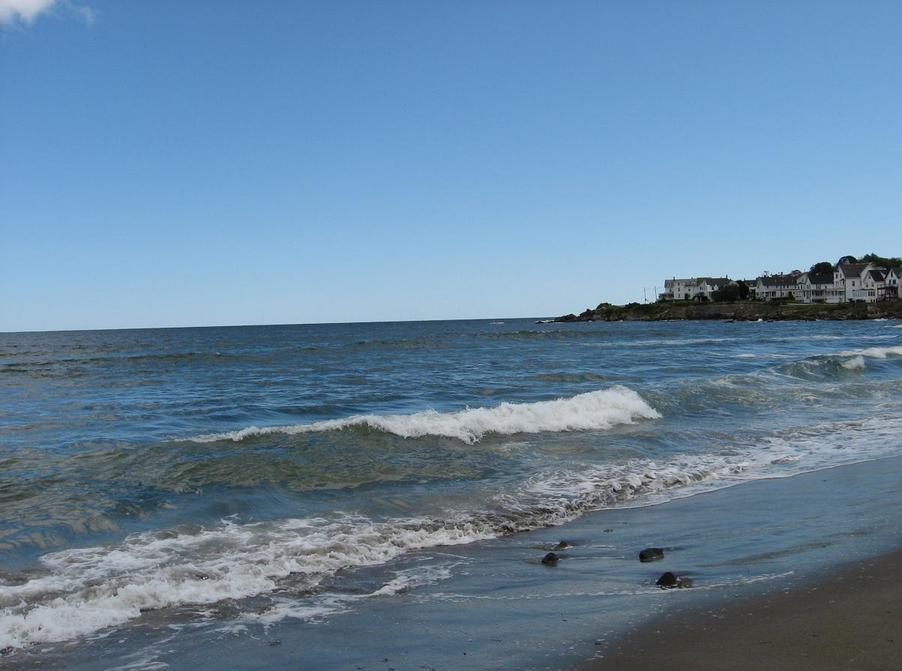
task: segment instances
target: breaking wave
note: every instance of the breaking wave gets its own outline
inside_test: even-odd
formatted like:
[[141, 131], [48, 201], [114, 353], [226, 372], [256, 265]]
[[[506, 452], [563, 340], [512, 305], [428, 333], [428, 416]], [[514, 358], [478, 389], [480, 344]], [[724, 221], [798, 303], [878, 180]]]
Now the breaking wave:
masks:
[[843, 368], [850, 370], [863, 370], [866, 366], [865, 361], [863, 356], [859, 355], [849, 359], [845, 361], [841, 364]]
[[898, 345], [875, 347], [841, 351], [818, 355], [777, 366], [774, 370], [779, 373], [806, 380], [830, 378], [848, 371], [863, 371], [866, 367], [866, 359], [884, 359], [902, 357], [902, 346]]
[[[206, 528], [191, 527], [133, 534], [117, 545], [70, 549], [42, 556], [42, 572], [23, 577], [0, 579], [0, 647], [50, 643], [82, 637], [139, 618], [144, 611], [214, 603], [256, 597], [269, 598], [270, 606], [260, 612], [258, 600], [251, 608], [262, 622], [300, 616], [291, 597], [308, 593], [343, 569], [381, 565], [411, 551], [467, 543], [565, 523], [591, 510], [614, 506], [651, 504], [752, 479], [793, 475], [809, 470], [882, 456], [899, 450], [894, 439], [902, 428], [902, 419], [874, 418], [855, 422], [836, 422], [782, 431], [746, 447], [719, 454], [674, 455], [666, 460], [633, 459], [618, 464], [588, 465], [536, 475], [485, 501], [481, 508], [448, 512], [444, 517], [374, 518], [343, 514], [241, 524], [230, 518]], [[388, 595], [417, 585], [417, 579], [388, 582], [372, 596]]]
[[873, 347], [856, 350], [849, 350], [840, 353], [840, 356], [861, 356], [869, 358], [885, 359], [890, 356], [898, 356], [902, 357], [902, 345], [897, 346], [879, 347]]
[[628, 424], [641, 419], [658, 419], [661, 415], [636, 392], [623, 386], [616, 386], [608, 389], [585, 393], [568, 398], [528, 403], [505, 403], [489, 408], [484, 407], [444, 413], [431, 410], [405, 415], [358, 415], [345, 418], [305, 424], [265, 427], [253, 426], [234, 431], [199, 436], [189, 439], [195, 442], [240, 441], [253, 437], [275, 434], [296, 434], [332, 431], [363, 427], [393, 434], [405, 438], [418, 438], [428, 436], [452, 438], [471, 444], [488, 434], [504, 435], [570, 431], [605, 430], [617, 425]]

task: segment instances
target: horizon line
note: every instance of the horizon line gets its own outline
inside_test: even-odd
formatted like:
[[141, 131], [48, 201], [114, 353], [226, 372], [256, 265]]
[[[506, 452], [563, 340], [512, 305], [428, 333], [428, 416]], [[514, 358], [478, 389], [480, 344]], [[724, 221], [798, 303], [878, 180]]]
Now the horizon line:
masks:
[[67, 333], [113, 331], [156, 330], [229, 328], [244, 328], [290, 326], [320, 326], [366, 324], [417, 323], [465, 321], [504, 320], [537, 319], [545, 319], [554, 317], [540, 316], [502, 317], [439, 318], [435, 319], [396, 319], [353, 321], [293, 322], [257, 323], [160, 326], [117, 327], [75, 328], [49, 329], [31, 329], [7, 331], [0, 330], [0, 335], [32, 334], [47, 333]]

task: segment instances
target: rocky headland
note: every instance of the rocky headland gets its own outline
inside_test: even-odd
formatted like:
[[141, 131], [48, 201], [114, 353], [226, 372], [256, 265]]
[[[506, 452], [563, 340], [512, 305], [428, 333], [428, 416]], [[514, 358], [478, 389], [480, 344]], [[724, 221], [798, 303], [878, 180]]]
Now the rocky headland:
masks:
[[809, 304], [802, 303], [745, 301], [700, 303], [687, 301], [644, 304], [634, 303], [621, 306], [603, 303], [594, 308], [590, 308], [577, 315], [570, 314], [555, 318], [555, 322], [602, 321], [643, 321], [698, 320], [772, 321], [793, 320], [811, 321], [818, 320], [859, 320], [885, 318], [902, 319], [902, 300], [873, 303]]

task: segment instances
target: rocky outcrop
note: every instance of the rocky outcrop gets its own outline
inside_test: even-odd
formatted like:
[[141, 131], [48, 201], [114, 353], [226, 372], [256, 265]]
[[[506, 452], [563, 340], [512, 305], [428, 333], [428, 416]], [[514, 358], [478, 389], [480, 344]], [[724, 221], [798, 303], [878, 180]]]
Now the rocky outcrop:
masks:
[[681, 302], [643, 304], [636, 303], [620, 306], [604, 303], [593, 309], [588, 309], [578, 315], [571, 314], [556, 318], [556, 322], [594, 321], [732, 320], [736, 321], [829, 320], [858, 320], [882, 318], [902, 318], [902, 300], [875, 303], [809, 304], [746, 301], [729, 303], [703, 303]]

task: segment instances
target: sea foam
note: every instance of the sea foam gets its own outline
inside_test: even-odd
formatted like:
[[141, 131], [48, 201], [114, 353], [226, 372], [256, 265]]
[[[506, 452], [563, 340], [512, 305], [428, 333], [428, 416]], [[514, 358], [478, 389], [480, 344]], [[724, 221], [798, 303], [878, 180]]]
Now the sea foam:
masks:
[[567, 398], [529, 403], [503, 403], [494, 407], [469, 408], [454, 412], [442, 413], [432, 410], [411, 414], [375, 415], [361, 415], [306, 424], [264, 427], [253, 426], [239, 430], [198, 436], [190, 439], [195, 442], [236, 441], [271, 434], [295, 434], [331, 431], [362, 427], [378, 430], [405, 438], [417, 438], [432, 436], [452, 438], [471, 444], [488, 434], [504, 435], [587, 430], [605, 430], [617, 425], [630, 423], [642, 419], [658, 419], [661, 415], [636, 392], [623, 386], [615, 386], [608, 389], [580, 394]]
[[858, 355], [849, 359], [845, 361], [841, 364], [843, 368], [850, 370], [863, 370], [866, 366], [864, 358], [862, 355]]
[[879, 347], [873, 347], [856, 350], [848, 350], [840, 353], [841, 356], [861, 356], [869, 358], [885, 359], [890, 356], [902, 356], [902, 345], [897, 346]]
[[[381, 565], [413, 550], [468, 543], [565, 523], [591, 510], [614, 506], [651, 504], [752, 479], [787, 476], [819, 468], [882, 456], [899, 451], [895, 439], [902, 427], [902, 420], [879, 417], [851, 422], [833, 422], [779, 432], [743, 449], [732, 448], [725, 454], [674, 455], [665, 460], [637, 459], [606, 465], [578, 464], [565, 470], [540, 473], [470, 508], [448, 512], [445, 516], [374, 519], [358, 515], [298, 518], [241, 524], [228, 519], [210, 527], [133, 534], [117, 545], [70, 549], [41, 557], [44, 572], [23, 582], [0, 583], [0, 647], [57, 642], [85, 636], [139, 618], [144, 611], [271, 595], [272, 604], [258, 620], [267, 624], [284, 618], [328, 615], [286, 599], [289, 594], [305, 594], [344, 568]], [[446, 576], [399, 576], [369, 595], [384, 597]], [[258, 604], [249, 610], [260, 613]]]

